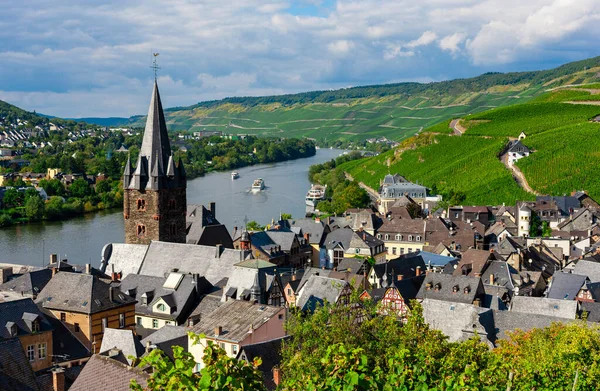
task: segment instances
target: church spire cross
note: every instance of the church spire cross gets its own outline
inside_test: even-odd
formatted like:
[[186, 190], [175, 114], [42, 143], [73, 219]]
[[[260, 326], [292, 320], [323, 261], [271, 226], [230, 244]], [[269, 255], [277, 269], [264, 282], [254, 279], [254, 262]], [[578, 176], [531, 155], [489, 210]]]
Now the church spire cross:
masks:
[[153, 62], [150, 68], [152, 68], [154, 72], [154, 78], [156, 83], [157, 77], [157, 73], [158, 69], [162, 69], [158, 66], [157, 62], [157, 58], [159, 55], [159, 53], [153, 53]]

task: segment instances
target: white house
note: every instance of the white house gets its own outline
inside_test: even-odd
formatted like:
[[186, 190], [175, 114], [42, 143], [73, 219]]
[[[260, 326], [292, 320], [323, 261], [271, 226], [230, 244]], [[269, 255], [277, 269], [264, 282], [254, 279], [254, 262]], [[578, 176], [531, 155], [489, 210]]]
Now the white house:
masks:
[[511, 165], [520, 159], [524, 157], [529, 156], [530, 152], [529, 148], [523, 144], [519, 141], [513, 141], [509, 148], [507, 152], [508, 154], [508, 163]]

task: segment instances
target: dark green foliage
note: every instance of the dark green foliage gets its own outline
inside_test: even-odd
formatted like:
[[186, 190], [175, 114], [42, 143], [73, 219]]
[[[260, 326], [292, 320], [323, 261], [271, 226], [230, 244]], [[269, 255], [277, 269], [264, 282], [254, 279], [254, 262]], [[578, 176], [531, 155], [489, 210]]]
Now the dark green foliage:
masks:
[[[186, 390], [207, 391], [240, 391], [249, 390], [261, 391], [265, 390], [260, 372], [256, 368], [262, 363], [258, 360], [251, 364], [227, 356], [224, 350], [210, 341], [205, 348], [203, 360], [205, 367], [198, 373], [194, 373], [195, 363], [193, 356], [181, 346], [173, 346], [174, 363], [161, 350], [156, 349], [142, 358], [139, 366], [142, 368], [149, 367], [153, 370], [146, 388], [140, 386], [135, 380], [131, 380], [131, 389], [135, 391], [182, 391]], [[194, 341], [198, 344], [198, 336], [191, 335]]]
[[25, 203], [25, 216], [31, 221], [38, 221], [42, 219], [44, 215], [45, 207], [45, 202], [38, 196], [31, 196], [33, 197], [28, 197]]

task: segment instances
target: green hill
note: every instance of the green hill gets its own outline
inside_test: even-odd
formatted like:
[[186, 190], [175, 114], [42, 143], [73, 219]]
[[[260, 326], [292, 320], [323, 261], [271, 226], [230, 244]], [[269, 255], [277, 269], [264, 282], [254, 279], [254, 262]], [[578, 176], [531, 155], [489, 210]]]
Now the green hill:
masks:
[[[489, 73], [473, 78], [423, 84], [419, 83], [403, 83], [349, 88], [331, 91], [318, 91], [277, 96], [228, 98], [217, 101], [203, 102], [187, 107], [178, 107], [165, 110], [170, 130], [217, 130], [229, 133], [313, 138], [319, 141], [349, 140], [354, 141], [383, 136], [398, 141], [414, 135], [418, 131], [447, 119], [531, 100], [550, 88], [570, 84], [592, 83], [600, 81], [600, 57], [567, 64], [551, 70], [507, 73]], [[135, 116], [128, 120], [128, 125], [143, 126], [145, 116]]]
[[533, 199], [533, 194], [525, 192], [513, 179], [512, 174], [499, 160], [498, 156], [510, 138], [517, 138], [522, 130], [527, 136], [522, 142], [534, 152], [516, 163], [533, 189], [541, 194], [562, 195], [577, 190], [587, 190], [592, 198], [600, 199], [600, 183], [595, 172], [600, 164], [600, 123], [593, 121], [600, 113], [600, 90], [573, 88], [563, 88], [540, 96], [527, 103], [509, 106], [467, 116], [460, 124], [468, 130], [461, 136], [450, 135], [449, 121], [425, 130], [422, 134], [405, 141], [399, 148], [373, 158], [349, 162], [341, 166], [356, 179], [376, 188], [381, 178], [389, 172], [399, 173], [412, 181], [418, 181], [430, 187], [434, 185], [443, 193], [451, 190], [464, 192], [466, 196], [464, 204], [513, 204], [516, 200]]

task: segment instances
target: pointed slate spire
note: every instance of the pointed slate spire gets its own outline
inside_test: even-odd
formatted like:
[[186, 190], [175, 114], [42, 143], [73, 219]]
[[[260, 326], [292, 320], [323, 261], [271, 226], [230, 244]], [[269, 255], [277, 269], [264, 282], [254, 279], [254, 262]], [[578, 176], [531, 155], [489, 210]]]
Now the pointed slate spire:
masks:
[[153, 161], [150, 168], [153, 172], [155, 169], [164, 174], [164, 169], [171, 153], [169, 138], [157, 84], [155, 80], [153, 92], [149, 108], [142, 144], [140, 151], [140, 156], [145, 156], [148, 161]]
[[123, 188], [126, 189], [128, 188], [131, 180], [132, 171], [133, 171], [131, 164], [130, 155], [128, 155], [128, 159], [125, 166], [124, 170], [123, 179]]
[[257, 272], [255, 276], [254, 282], [251, 288], [251, 301], [255, 301], [260, 304], [261, 289], [260, 288], [258, 276], [258, 275], [260, 271], [257, 267]]
[[172, 153], [169, 157], [167, 167], [166, 175], [170, 177], [174, 177], [175, 175], [175, 167]]
[[135, 170], [132, 177], [128, 188], [131, 189], [136, 189], [141, 190], [143, 185], [147, 179], [146, 159], [139, 154]]
[[186, 177], [186, 173], [183, 162], [180, 156], [179, 160], [178, 165], [177, 169], [178, 168], [180, 178], [184, 178]]

